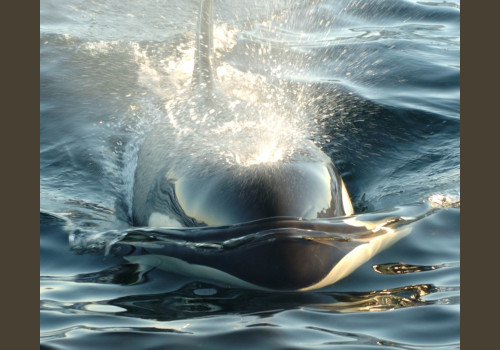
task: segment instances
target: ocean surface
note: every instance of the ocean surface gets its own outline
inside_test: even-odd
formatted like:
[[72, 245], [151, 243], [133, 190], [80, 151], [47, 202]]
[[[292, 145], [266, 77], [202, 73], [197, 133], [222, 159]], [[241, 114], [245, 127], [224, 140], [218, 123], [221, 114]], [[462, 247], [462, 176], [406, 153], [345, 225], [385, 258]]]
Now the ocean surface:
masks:
[[[206, 146], [191, 151], [205, 154], [218, 139], [209, 133], [216, 127], [201, 120], [192, 121], [175, 111], [187, 101], [191, 79], [199, 1], [44, 0], [40, 2], [40, 345], [42, 349], [453, 349], [460, 347], [460, 1], [369, 0], [281, 1], [246, 0], [242, 1], [215, 0], [214, 36], [217, 79], [223, 92], [256, 103], [282, 105], [274, 119], [259, 122], [290, 140], [312, 140], [329, 155], [339, 171], [352, 198], [355, 214], [367, 221], [378, 215], [413, 217], [411, 233], [335, 284], [312, 292], [269, 292], [240, 289], [147, 268], [125, 261], [115, 243], [134, 228], [131, 215], [132, 191], [138, 151], [147, 134], [161, 122], [171, 126], [173, 134], [203, 137]], [[234, 120], [229, 131], [237, 133], [245, 121]], [[274, 136], [259, 132], [252, 141]], [[230, 152], [224, 161], [241, 161]], [[239, 138], [237, 146], [249, 141]]]

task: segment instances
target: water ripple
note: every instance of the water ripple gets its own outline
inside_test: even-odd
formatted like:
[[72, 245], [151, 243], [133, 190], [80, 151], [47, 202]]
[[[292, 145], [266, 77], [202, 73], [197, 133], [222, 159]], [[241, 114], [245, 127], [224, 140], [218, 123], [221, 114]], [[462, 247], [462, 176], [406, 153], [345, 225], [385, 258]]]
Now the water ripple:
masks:
[[452, 268], [461, 266], [459, 263], [446, 263], [428, 266], [414, 265], [402, 263], [387, 263], [383, 264], [378, 264], [373, 266], [373, 269], [377, 272], [383, 274], [403, 274], [419, 272], [431, 271], [443, 268]]
[[125, 332], [148, 333], [165, 333], [188, 334], [192, 334], [191, 332], [187, 332], [174, 329], [164, 329], [152, 327], [95, 327], [84, 325], [77, 325], [69, 327], [52, 331], [40, 332], [40, 337], [41, 341], [47, 341], [62, 338], [67, 338], [71, 337], [70, 333], [78, 331], [87, 331], [107, 333], [108, 332]]

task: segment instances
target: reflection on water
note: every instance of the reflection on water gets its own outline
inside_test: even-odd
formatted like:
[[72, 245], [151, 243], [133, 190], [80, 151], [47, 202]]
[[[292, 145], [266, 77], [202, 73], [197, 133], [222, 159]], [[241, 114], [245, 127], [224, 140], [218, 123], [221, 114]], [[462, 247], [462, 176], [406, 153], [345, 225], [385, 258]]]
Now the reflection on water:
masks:
[[147, 282], [146, 274], [148, 270], [143, 270], [139, 264], [122, 264], [120, 265], [111, 267], [100, 271], [88, 273], [77, 274], [73, 276], [40, 276], [40, 281], [61, 281], [83, 283], [112, 284], [121, 285], [132, 285]]
[[384, 264], [380, 264], [374, 265], [373, 269], [377, 272], [387, 274], [403, 274], [415, 272], [420, 272], [436, 270], [441, 268], [448, 267], [453, 267], [460, 266], [457, 264], [449, 263], [433, 265], [434, 266], [423, 266], [413, 265], [402, 263], [386, 263]]
[[[107, 314], [119, 317], [150, 320], [155, 322], [156, 327], [138, 326], [129, 328], [91, 327], [82, 325], [60, 329], [56, 331], [41, 332], [41, 338], [45, 340], [57, 340], [68, 336], [72, 332], [85, 330], [99, 333], [116, 331], [125, 334], [130, 331], [139, 334], [145, 333], [194, 335], [198, 332], [190, 330], [190, 323], [199, 318], [229, 315], [233, 318], [238, 316], [250, 319], [242, 324], [246, 328], [256, 328], [261, 332], [265, 329], [282, 328], [275, 322], [281, 313], [293, 310], [316, 314], [323, 313], [327, 315], [340, 314], [357, 314], [371, 312], [386, 312], [398, 309], [417, 307], [434, 304], [459, 305], [459, 297], [444, 297], [426, 301], [425, 296], [446, 292], [457, 293], [459, 288], [446, 288], [425, 284], [369, 292], [345, 293], [322, 292], [318, 293], [272, 293], [233, 289], [224, 289], [212, 285], [194, 282], [190, 283], [175, 291], [166, 293], [133, 295], [106, 300], [74, 303], [42, 300], [40, 306], [41, 312], [50, 311], [65, 314], [96, 316]], [[327, 333], [329, 341], [324, 341], [322, 345], [381, 345], [412, 349], [412, 345], [388, 340], [361, 332], [339, 330], [334, 327], [307, 325], [303, 330]], [[164, 322], [186, 320], [183, 326], [171, 328], [165, 328]]]
[[[457, 291], [457, 288], [440, 288], [430, 285], [419, 285], [362, 293], [280, 293], [252, 292], [236, 289], [222, 289], [211, 285], [192, 283], [174, 292], [163, 294], [136, 296], [132, 296], [106, 301], [105, 303], [126, 310], [119, 312], [121, 316], [148, 318], [152, 318], [160, 320], [171, 320], [230, 313], [243, 314], [269, 315], [281, 310], [287, 310], [299, 308], [308, 308], [312, 310], [345, 313], [376, 312], [418, 306], [435, 303], [454, 303], [458, 301], [446, 298], [429, 301], [422, 300], [425, 295], [447, 291]], [[201, 295], [206, 293], [210, 295]]]
[[[459, 304], [459, 297], [444, 297], [425, 301], [424, 297], [436, 293], [451, 293], [460, 291], [458, 287], [438, 287], [429, 284], [417, 285], [367, 292], [344, 292], [274, 293], [222, 288], [209, 284], [192, 282], [173, 292], [154, 294], [133, 295], [106, 300], [73, 303], [42, 300], [40, 307], [42, 311], [58, 311], [64, 313], [104, 313], [135, 318], [152, 319], [161, 321], [176, 320], [225, 314], [256, 315], [260, 317], [267, 317], [281, 310], [287, 310], [305, 308], [314, 311], [320, 311], [342, 313], [379, 312], [412, 307], [435, 304]], [[98, 278], [93, 283], [109, 283]], [[81, 280], [77, 282], [90, 282]]]

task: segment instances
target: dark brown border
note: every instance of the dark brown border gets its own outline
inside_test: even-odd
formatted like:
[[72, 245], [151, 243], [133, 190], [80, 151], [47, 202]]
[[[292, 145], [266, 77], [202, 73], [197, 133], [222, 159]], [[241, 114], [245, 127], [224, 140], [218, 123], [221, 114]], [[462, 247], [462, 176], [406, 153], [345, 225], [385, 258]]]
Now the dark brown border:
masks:
[[36, 312], [39, 307], [37, 295], [37, 267], [39, 268], [39, 250], [36, 237], [39, 230], [38, 212], [39, 207], [39, 150], [39, 55], [37, 38], [39, 31], [39, 10], [35, 4], [28, 6], [26, 2], [11, 2], [2, 6], [2, 55], [2, 94], [1, 143], [2, 205], [2, 291], [3, 338], [4, 348], [31, 349], [39, 347], [39, 317]]
[[496, 259], [500, 257], [499, 246], [499, 208], [498, 185], [500, 178], [496, 169], [499, 162], [498, 148], [499, 132], [499, 108], [498, 55], [493, 53], [498, 45], [498, 12], [478, 3], [465, 2], [467, 7], [461, 13], [461, 90], [461, 195], [464, 199], [465, 216], [461, 217], [461, 286], [463, 297], [461, 303], [461, 345], [465, 349], [486, 349], [496, 342], [498, 331], [497, 312], [498, 287], [497, 289], [499, 263]]

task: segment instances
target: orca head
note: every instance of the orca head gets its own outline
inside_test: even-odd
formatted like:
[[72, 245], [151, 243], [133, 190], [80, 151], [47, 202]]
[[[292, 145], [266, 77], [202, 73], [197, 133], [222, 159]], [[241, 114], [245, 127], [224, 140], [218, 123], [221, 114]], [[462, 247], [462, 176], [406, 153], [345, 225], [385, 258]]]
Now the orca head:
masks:
[[327, 162], [289, 162], [253, 165], [249, 167], [233, 167], [210, 173], [194, 174], [180, 178], [175, 182], [175, 193], [180, 207], [186, 216], [194, 219], [198, 224], [215, 225], [233, 224], [272, 217], [285, 216], [303, 218], [339, 217], [353, 214], [350, 200], [342, 180], [332, 162], [328, 160]]

